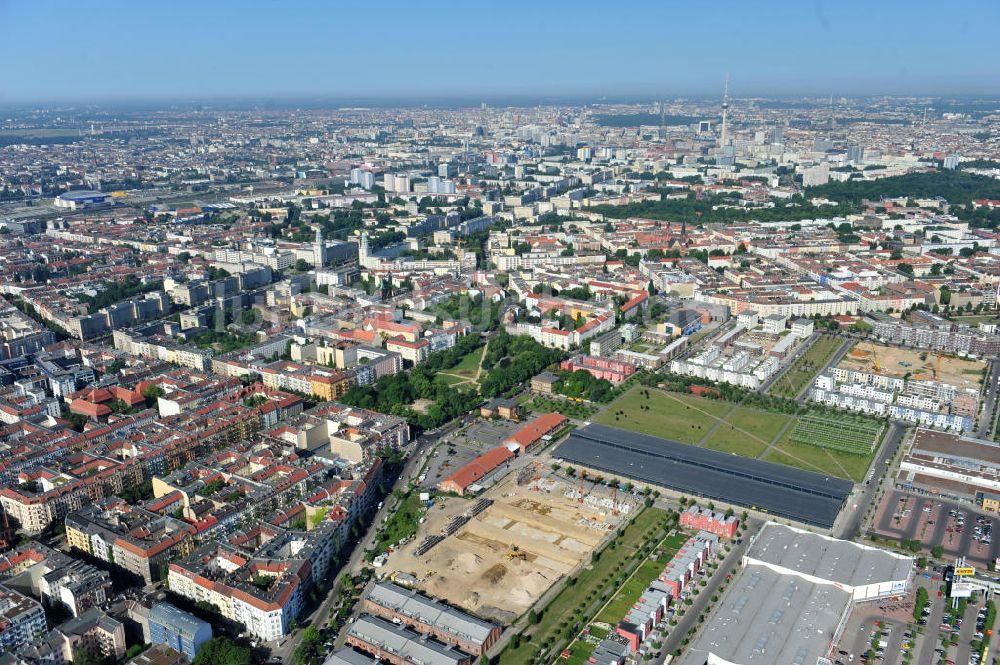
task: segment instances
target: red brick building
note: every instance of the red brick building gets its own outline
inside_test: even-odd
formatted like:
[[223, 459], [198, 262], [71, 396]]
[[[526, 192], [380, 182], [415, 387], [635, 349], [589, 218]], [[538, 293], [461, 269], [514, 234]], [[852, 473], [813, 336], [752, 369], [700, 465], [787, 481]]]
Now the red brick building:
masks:
[[680, 514], [679, 525], [683, 528], [695, 530], [703, 530], [723, 538], [733, 539], [739, 526], [739, 520], [733, 516], [727, 516], [723, 513], [716, 512], [698, 506], [692, 505]]
[[605, 379], [613, 383], [620, 383], [636, 372], [636, 366], [630, 363], [607, 358], [593, 356], [577, 355], [562, 362], [559, 367], [564, 371], [586, 371], [598, 379]]

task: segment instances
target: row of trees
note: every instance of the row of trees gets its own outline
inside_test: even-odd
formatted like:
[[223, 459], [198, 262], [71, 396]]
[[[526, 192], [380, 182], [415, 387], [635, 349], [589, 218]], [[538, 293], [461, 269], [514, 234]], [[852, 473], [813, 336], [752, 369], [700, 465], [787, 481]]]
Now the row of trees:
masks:
[[137, 276], [130, 275], [120, 282], [104, 282], [102, 290], [93, 296], [82, 294], [77, 295], [78, 300], [87, 304], [91, 310], [99, 309], [132, 297], [158, 289], [160, 286], [160, 282], [143, 283]]
[[483, 367], [487, 371], [480, 383], [480, 391], [484, 397], [494, 397], [505, 393], [515, 386], [523, 383], [550, 365], [561, 360], [563, 356], [561, 350], [546, 348], [528, 336], [512, 336], [502, 329], [491, 341], [483, 360]]

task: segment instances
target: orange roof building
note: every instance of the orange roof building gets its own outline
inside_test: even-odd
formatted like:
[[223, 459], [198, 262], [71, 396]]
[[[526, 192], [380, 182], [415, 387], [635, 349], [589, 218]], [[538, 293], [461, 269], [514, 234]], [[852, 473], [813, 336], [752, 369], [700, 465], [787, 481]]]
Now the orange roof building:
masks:
[[515, 457], [514, 452], [506, 446], [498, 446], [477, 457], [457, 470], [438, 484], [440, 490], [446, 492], [454, 492], [463, 497], [470, 486], [482, 480], [491, 474], [502, 465]]
[[556, 412], [544, 414], [526, 424], [507, 438], [504, 442], [518, 445], [522, 452], [537, 444], [543, 437], [556, 431], [568, 422], [568, 418]]

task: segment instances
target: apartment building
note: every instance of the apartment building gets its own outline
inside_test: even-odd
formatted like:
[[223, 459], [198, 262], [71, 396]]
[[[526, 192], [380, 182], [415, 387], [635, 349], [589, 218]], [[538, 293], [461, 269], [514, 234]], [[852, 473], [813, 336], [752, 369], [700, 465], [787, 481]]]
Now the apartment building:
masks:
[[380, 582], [375, 585], [363, 601], [363, 610], [371, 614], [408, 627], [448, 645], [452, 645], [467, 653], [478, 656], [484, 653], [499, 637], [502, 631], [501, 626], [479, 619], [443, 603], [431, 599], [413, 590], [406, 589], [390, 582]]
[[20, 647], [30, 643], [44, 633], [47, 627], [45, 614], [41, 605], [33, 599], [5, 586], [0, 585], [0, 648], [4, 651], [14, 651]]

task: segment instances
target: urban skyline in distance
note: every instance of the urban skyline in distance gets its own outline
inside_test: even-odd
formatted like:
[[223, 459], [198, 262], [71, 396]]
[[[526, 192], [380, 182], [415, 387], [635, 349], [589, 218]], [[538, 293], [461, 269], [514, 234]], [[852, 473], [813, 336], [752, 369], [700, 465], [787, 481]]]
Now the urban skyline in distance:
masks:
[[1000, 665], [1000, 415], [1000, 69], [996, 46], [1000, 0], [898, 0], [534, 2], [248, 0], [102, 1], [79, 7], [64, 0], [0, 0], [0, 529], [0, 665]]
[[429, 104], [437, 100], [545, 102], [634, 101], [667, 97], [716, 95], [725, 74], [732, 75], [732, 97], [776, 96], [969, 95], [984, 97], [1000, 95], [1000, 75], [992, 32], [1000, 22], [998, 3], [971, 0], [950, 5], [947, 11], [932, 1], [873, 3], [791, 3], [764, 8], [748, 3], [723, 2], [709, 12], [697, 3], [627, 3], [612, 10], [599, 3], [505, 3], [503, 8], [430, 1], [422, 3], [356, 3], [335, 6], [309, 0], [279, 7], [267, 2], [136, 4], [112, 1], [101, 3], [92, 11], [58, 16], [64, 2], [0, 2], [0, 24], [13, 27], [0, 44], [0, 58], [20, 65], [8, 68], [0, 85], [0, 105], [47, 102], [171, 100], [319, 100], [388, 103], [403, 100]]

